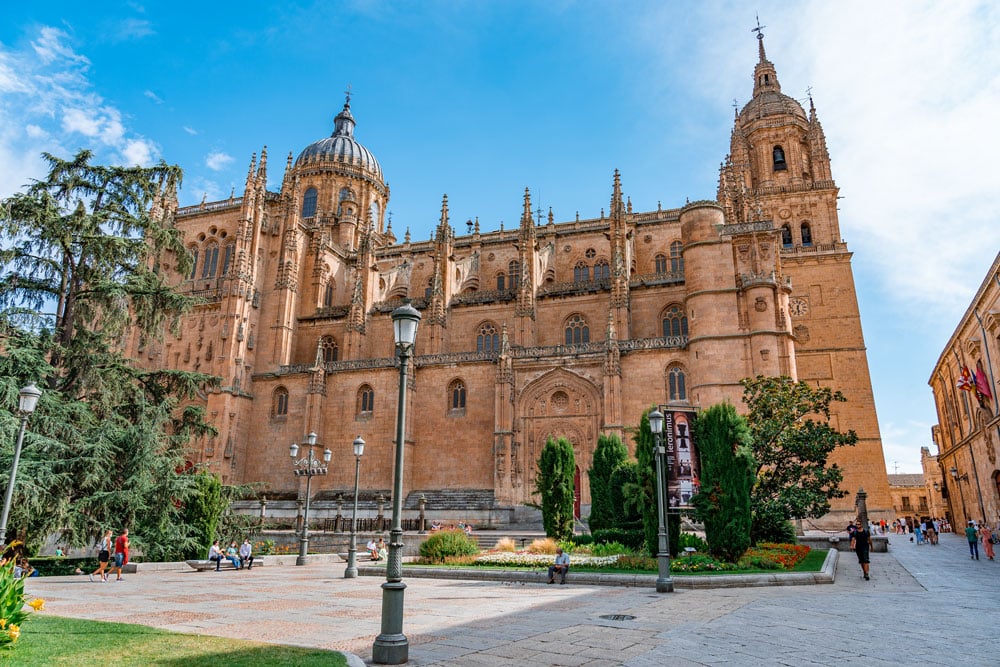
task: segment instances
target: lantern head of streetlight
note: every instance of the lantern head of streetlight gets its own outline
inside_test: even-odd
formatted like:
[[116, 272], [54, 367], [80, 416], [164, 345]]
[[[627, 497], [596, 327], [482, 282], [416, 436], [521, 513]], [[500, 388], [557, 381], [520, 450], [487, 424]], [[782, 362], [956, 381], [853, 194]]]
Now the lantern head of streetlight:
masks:
[[332, 458], [332, 451], [328, 448], [324, 449], [324, 453], [323, 457], [324, 463], [329, 464]]
[[656, 407], [649, 413], [648, 418], [651, 431], [654, 435], [658, 435], [662, 432], [664, 421], [664, 416]]
[[959, 476], [957, 468], [954, 466], [952, 466], [949, 471], [954, 480], [958, 480]]
[[24, 387], [19, 391], [19, 410], [21, 414], [28, 415], [34, 412], [38, 401], [42, 393], [33, 382], [31, 384]]
[[421, 316], [418, 310], [413, 307], [410, 303], [404, 303], [403, 305], [393, 310], [391, 316], [393, 322], [395, 343], [398, 348], [410, 348], [415, 342], [416, 332]]
[[364, 449], [366, 443], [359, 434], [353, 442], [353, 449], [355, 457], [360, 457], [363, 455]]
[[310, 432], [307, 436], [307, 444], [311, 447], [315, 445], [317, 441], [317, 434], [314, 432]]
[[296, 459], [299, 451], [299, 447], [297, 443], [293, 443], [289, 448], [291, 459]]

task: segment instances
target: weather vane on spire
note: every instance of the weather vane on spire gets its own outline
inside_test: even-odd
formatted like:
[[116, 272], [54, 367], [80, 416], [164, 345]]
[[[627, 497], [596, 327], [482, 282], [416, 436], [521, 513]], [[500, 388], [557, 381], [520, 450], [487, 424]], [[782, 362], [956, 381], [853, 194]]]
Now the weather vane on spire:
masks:
[[349, 83], [345, 92], [346, 98], [346, 102], [344, 103], [348, 106], [350, 105], [350, 101], [352, 92], [352, 85]]
[[757, 39], [762, 40], [763, 38], [763, 29], [767, 26], [760, 26], [759, 15], [755, 15], [757, 24], [755, 28], [751, 29], [751, 32], [757, 33]]

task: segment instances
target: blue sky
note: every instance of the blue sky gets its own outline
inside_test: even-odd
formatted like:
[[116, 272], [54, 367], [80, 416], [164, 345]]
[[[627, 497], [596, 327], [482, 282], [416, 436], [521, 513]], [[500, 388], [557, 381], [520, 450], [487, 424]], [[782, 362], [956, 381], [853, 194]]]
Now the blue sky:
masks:
[[524, 186], [531, 188], [534, 203], [560, 220], [595, 216], [609, 203], [613, 169], [621, 169], [624, 190], [638, 210], [680, 206], [687, 200], [715, 198], [718, 166], [728, 150], [735, 98], [741, 106], [750, 97], [757, 44], [750, 30], [759, 11], [769, 58], [775, 63], [784, 92], [803, 101], [810, 86], [828, 140], [841, 199], [841, 232], [851, 248], [888, 472], [919, 472], [919, 451], [937, 420], [926, 378], [1000, 247], [1000, 194], [993, 157], [1000, 155], [1000, 135], [994, 122], [1000, 102], [1000, 7], [989, 2], [724, 2], [381, 2], [357, 0], [350, 2], [139, 3], [17, 3], [5, 8], [0, 31], [0, 196], [7, 196], [44, 172], [40, 151], [66, 156], [86, 146], [102, 160], [145, 163], [162, 158], [185, 169], [182, 205], [226, 197], [242, 187], [251, 154], [268, 145], [271, 185], [278, 189], [286, 156], [329, 134], [350, 84], [357, 138], [376, 155], [390, 184], [393, 227], [399, 237], [409, 227], [414, 239], [429, 238], [447, 192], [453, 224], [478, 216], [484, 231], [518, 223]]

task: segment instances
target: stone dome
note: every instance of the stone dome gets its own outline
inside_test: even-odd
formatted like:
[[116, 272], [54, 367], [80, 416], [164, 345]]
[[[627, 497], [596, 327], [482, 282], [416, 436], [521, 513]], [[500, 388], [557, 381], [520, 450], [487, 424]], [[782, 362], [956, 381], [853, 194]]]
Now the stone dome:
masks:
[[776, 90], [766, 90], [758, 93], [744, 106], [740, 113], [740, 121], [745, 122], [770, 116], [791, 114], [807, 121], [807, 116], [801, 104], [796, 100]]
[[312, 143], [302, 151], [296, 160], [295, 167], [326, 162], [337, 163], [359, 167], [380, 182], [383, 180], [381, 167], [372, 153], [353, 137], [355, 121], [350, 111], [350, 100], [348, 99], [342, 110], [335, 118], [335, 127], [331, 136]]

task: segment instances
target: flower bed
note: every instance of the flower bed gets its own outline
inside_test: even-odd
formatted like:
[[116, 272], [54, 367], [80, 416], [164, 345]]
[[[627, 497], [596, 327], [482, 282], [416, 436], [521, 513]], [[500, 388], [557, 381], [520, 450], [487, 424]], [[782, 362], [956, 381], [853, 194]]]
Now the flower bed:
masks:
[[[501, 567], [535, 567], [552, 565], [553, 557], [545, 554], [535, 554], [524, 551], [518, 552], [491, 552], [476, 557], [473, 562], [477, 565], [485, 565]], [[617, 555], [601, 557], [583, 556], [569, 554], [571, 567], [606, 567], [614, 565], [621, 556]]]

